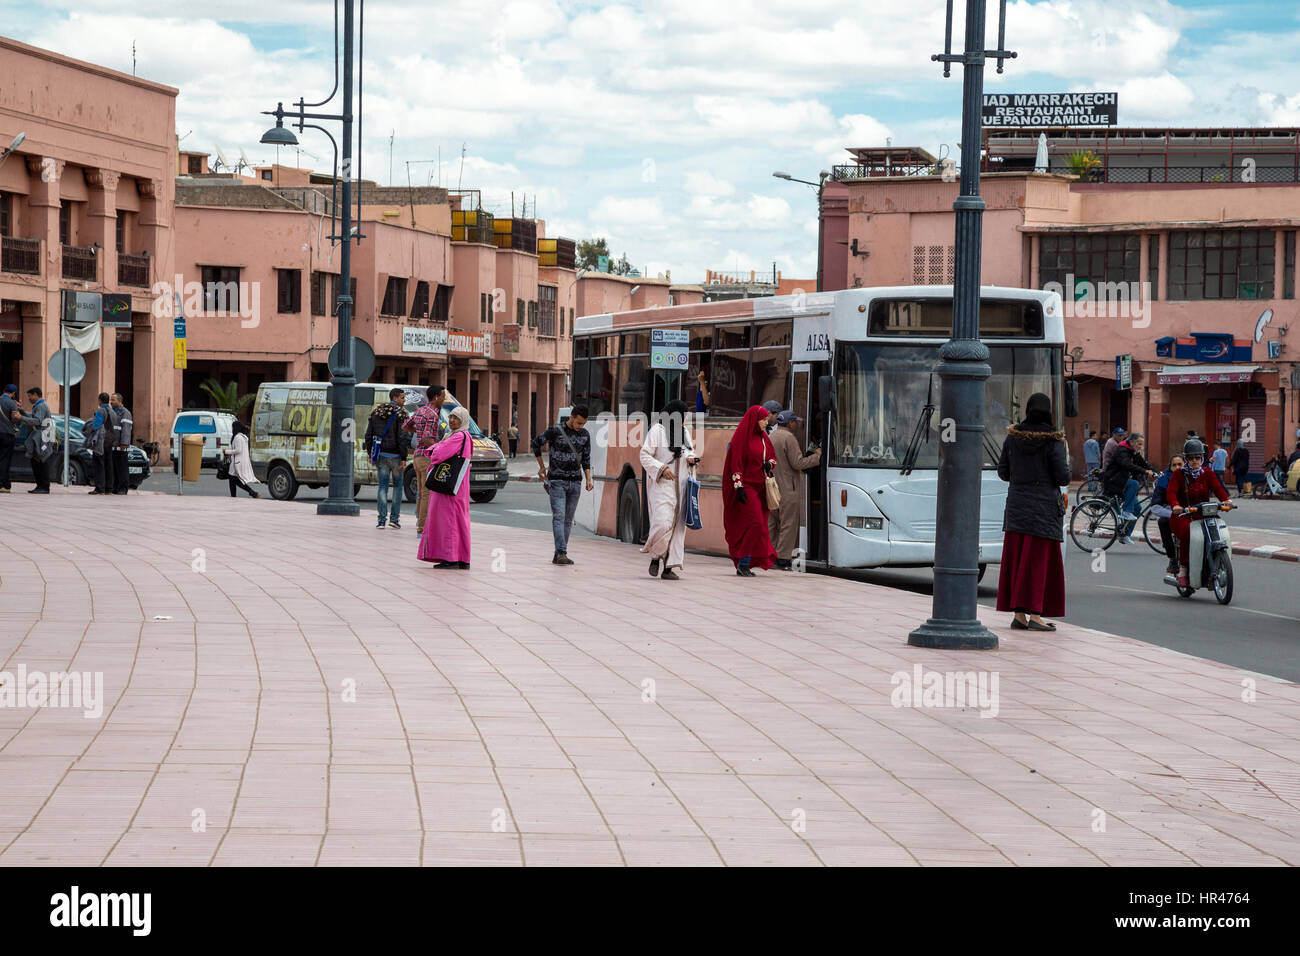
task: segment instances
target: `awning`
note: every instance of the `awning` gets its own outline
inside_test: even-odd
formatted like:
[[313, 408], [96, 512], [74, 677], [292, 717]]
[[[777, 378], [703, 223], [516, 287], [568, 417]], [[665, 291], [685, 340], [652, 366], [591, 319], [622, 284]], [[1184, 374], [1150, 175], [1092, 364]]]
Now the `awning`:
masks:
[[1258, 366], [1208, 365], [1186, 365], [1184, 366], [1164, 366], [1157, 374], [1157, 383], [1161, 385], [1235, 383], [1250, 381]]

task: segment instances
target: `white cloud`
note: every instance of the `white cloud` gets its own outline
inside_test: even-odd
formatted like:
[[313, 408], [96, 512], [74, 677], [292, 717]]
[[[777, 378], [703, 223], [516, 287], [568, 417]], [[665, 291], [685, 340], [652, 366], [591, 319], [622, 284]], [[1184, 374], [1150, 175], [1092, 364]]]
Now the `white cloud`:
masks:
[[1119, 109], [1123, 111], [1123, 120], [1126, 124], [1136, 122], [1177, 122], [1186, 117], [1196, 102], [1195, 94], [1185, 82], [1166, 71], [1159, 76], [1137, 77], [1125, 81], [1119, 88]]

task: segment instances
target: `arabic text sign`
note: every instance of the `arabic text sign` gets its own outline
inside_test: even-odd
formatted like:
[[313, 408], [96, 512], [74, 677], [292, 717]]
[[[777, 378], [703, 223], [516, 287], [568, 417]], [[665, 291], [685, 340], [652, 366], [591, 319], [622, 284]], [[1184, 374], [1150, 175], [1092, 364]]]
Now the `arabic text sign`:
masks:
[[983, 99], [982, 122], [985, 127], [1111, 126], [1117, 123], [1117, 93], [1113, 92], [1077, 93], [985, 94]]
[[448, 334], [446, 328], [426, 328], [404, 327], [402, 331], [402, 352], [408, 352], [446, 354], [448, 347]]
[[1117, 355], [1115, 360], [1116, 376], [1116, 382], [1115, 389], [1120, 390], [1132, 389], [1132, 354], [1127, 354]]
[[686, 370], [689, 360], [689, 330], [651, 329], [651, 354], [650, 368], [677, 371]]

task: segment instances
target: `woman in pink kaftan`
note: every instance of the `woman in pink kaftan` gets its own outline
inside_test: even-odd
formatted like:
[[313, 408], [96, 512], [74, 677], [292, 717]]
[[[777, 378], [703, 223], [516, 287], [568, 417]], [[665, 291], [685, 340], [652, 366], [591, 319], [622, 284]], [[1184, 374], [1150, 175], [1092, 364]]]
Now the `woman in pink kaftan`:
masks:
[[469, 473], [469, 464], [473, 451], [473, 442], [468, 430], [469, 415], [463, 407], [457, 407], [448, 413], [448, 425], [451, 430], [446, 439], [426, 449], [431, 475], [438, 464], [457, 455], [463, 455], [466, 461], [465, 474], [456, 495], [449, 495], [430, 491], [427, 517], [417, 557], [423, 561], [436, 562], [435, 569], [469, 569], [471, 537], [469, 508], [471, 483]]

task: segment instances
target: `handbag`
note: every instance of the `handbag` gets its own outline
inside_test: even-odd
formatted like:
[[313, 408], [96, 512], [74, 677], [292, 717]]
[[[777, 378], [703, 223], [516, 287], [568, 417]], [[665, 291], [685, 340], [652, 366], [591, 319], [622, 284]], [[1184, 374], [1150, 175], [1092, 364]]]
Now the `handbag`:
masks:
[[695, 475], [695, 468], [692, 466], [686, 482], [685, 523], [688, 530], [701, 530], [703, 526], [699, 504], [700, 484]]
[[470, 470], [468, 462], [464, 454], [464, 442], [461, 452], [431, 466], [426, 476], [425, 487], [432, 492], [453, 496], [457, 494], [466, 475]]
[[216, 478], [219, 480], [228, 480], [230, 476], [230, 463], [227, 458], [223, 458], [217, 463], [216, 470]]
[[766, 476], [765, 483], [768, 511], [774, 511], [779, 509], [781, 500], [781, 496], [778, 484], [774, 476]]

